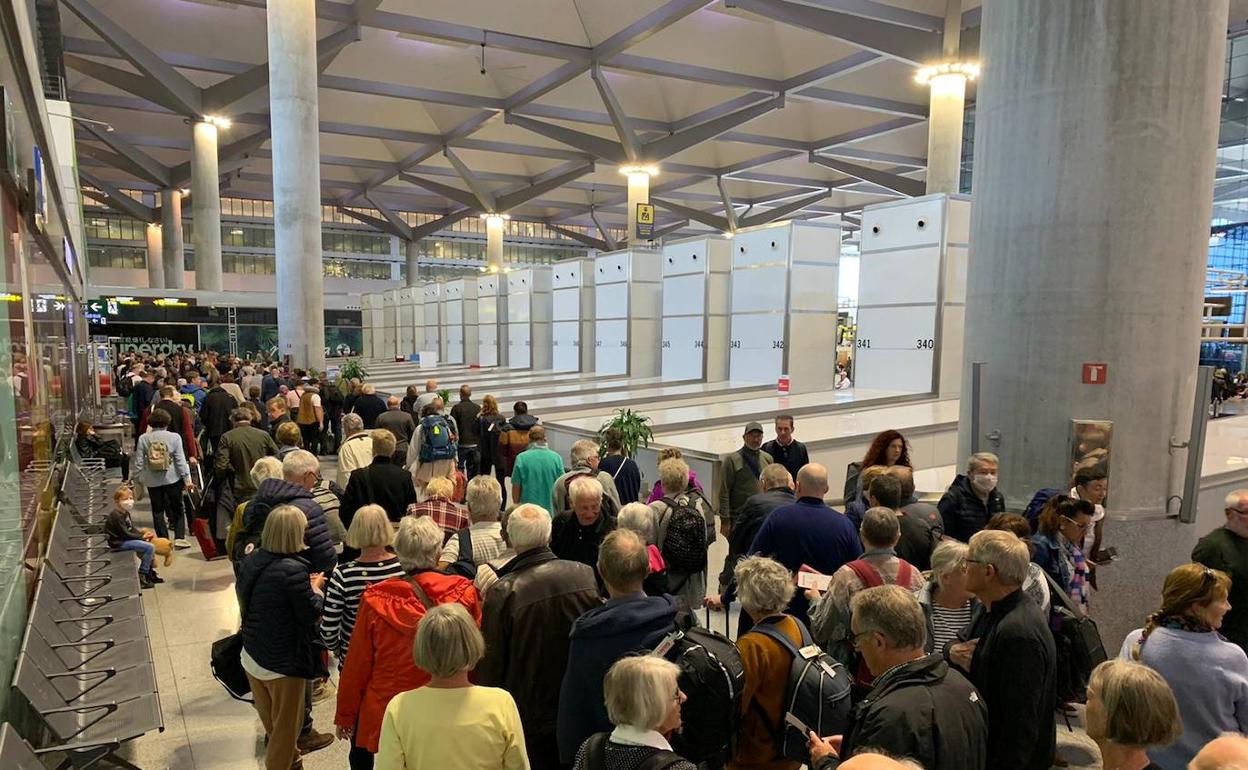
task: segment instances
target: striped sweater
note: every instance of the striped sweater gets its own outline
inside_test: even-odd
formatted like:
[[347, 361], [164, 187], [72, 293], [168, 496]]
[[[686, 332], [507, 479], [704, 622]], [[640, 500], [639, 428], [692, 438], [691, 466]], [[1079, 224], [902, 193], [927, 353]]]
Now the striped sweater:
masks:
[[320, 629], [321, 637], [327, 648], [338, 658], [340, 667], [345, 659], [351, 635], [353, 631], [361, 596], [368, 585], [393, 577], [401, 576], [403, 572], [397, 559], [392, 556], [378, 562], [351, 561], [335, 568], [326, 586], [324, 605]]

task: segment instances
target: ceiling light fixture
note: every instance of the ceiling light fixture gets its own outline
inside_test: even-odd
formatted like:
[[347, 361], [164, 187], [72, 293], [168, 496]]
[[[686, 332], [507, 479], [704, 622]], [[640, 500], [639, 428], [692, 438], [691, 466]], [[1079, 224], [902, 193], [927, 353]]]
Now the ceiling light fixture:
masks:
[[208, 115], [203, 118], [204, 122], [211, 124], [222, 130], [228, 130], [232, 125], [232, 121], [228, 118], [218, 115]]
[[620, 166], [619, 170], [621, 174], [626, 176], [639, 175], [645, 175], [651, 177], [656, 177], [659, 173], [659, 166], [651, 164], [650, 165], [642, 164], [628, 164]]
[[976, 80], [980, 73], [980, 64], [976, 62], [962, 62], [952, 61], [922, 67], [916, 73], [915, 78], [916, 82], [922, 85], [926, 85], [939, 78], [949, 76], [957, 76], [969, 80]]
[[511, 219], [509, 214], [501, 213], [483, 213], [479, 217], [487, 222], [493, 219], [501, 221], [507, 221]]

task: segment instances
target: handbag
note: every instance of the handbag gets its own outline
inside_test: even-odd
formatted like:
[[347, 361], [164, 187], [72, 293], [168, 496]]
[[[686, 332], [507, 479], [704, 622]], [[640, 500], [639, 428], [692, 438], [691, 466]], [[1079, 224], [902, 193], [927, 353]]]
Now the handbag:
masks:
[[[211, 645], [210, 666], [213, 677], [220, 683], [231, 697], [242, 702], [252, 703], [250, 682], [241, 661], [241, 657], [244, 647], [241, 630], [216, 641]], [[257, 585], [268, 567], [257, 576]], [[245, 617], [246, 605], [239, 607]], [[253, 583], [252, 592], [256, 589]], [[251, 597], [249, 592], [248, 605]]]
[[1080, 612], [1068, 595], [1048, 572], [1044, 571], [1053, 598], [1051, 612], [1053, 620], [1051, 625], [1059, 651], [1059, 658], [1066, 657], [1064, 677], [1058, 684], [1059, 693], [1068, 700], [1082, 702], [1087, 683], [1093, 670], [1109, 658], [1095, 621]]

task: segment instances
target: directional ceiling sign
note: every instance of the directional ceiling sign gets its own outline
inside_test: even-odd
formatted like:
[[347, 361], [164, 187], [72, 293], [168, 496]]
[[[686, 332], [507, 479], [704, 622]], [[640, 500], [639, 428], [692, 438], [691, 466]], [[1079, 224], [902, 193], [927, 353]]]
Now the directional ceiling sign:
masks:
[[87, 303], [87, 310], [92, 313], [97, 315], [103, 313], [105, 308], [104, 303], [98, 300], [92, 300]]

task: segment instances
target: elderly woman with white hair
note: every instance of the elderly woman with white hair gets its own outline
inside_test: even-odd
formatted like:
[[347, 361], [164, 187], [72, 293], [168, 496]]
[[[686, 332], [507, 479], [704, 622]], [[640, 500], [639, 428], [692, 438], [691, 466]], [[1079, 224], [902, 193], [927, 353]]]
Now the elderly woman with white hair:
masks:
[[956, 540], [943, 540], [932, 553], [929, 580], [917, 597], [927, 618], [927, 640], [926, 651], [942, 653], [947, 643], [957, 641], [959, 633], [968, 626], [980, 605], [978, 600], [966, 589], [965, 564], [968, 546]]
[[639, 655], [623, 658], [610, 667], [603, 681], [604, 696], [609, 719], [615, 727], [611, 733], [598, 733], [585, 740], [578, 752], [572, 770], [631, 770], [642, 767], [661, 767], [667, 770], [696, 770], [696, 765], [682, 758], [672, 750], [669, 739], [681, 725], [681, 706], [686, 699], [677, 682], [680, 670], [675, 664], [657, 656]]
[[468, 481], [465, 491], [465, 504], [470, 524], [460, 531], [445, 544], [439, 560], [439, 568], [445, 569], [457, 562], [470, 562], [479, 568], [500, 557], [507, 549], [500, 520], [500, 511], [503, 497], [502, 488], [498, 481], [491, 476], [478, 475]]
[[341, 417], [342, 432], [345, 437], [338, 449], [336, 483], [340, 490], [344, 490], [348, 483], [351, 472], [369, 466], [374, 458], [371, 436], [364, 428], [364, 421], [360, 415], [348, 412]]
[[328, 582], [320, 630], [325, 647], [338, 658], [340, 669], [344, 662], [355, 623], [361, 597], [368, 586], [386, 579], [403, 575], [399, 560], [387, 550], [394, 540], [394, 533], [384, 509], [377, 505], [367, 505], [356, 512], [346, 536], [346, 544], [360, 553], [358, 557], [335, 568]]
[[749, 556], [738, 562], [734, 569], [738, 600], [755, 626], [738, 638], [737, 645], [745, 673], [745, 683], [740, 702], [740, 721], [729, 767], [754, 767], [772, 770], [799, 770], [800, 762], [782, 759], [773, 725], [783, 724], [785, 697], [792, 657], [781, 643], [767, 635], [763, 627], [783, 635], [798, 648], [813, 643], [800, 621], [785, 612], [796, 590], [792, 574], [779, 562], [763, 556]]
[[660, 596], [668, 593], [668, 584], [666, 564], [655, 542], [655, 524], [653, 512], [647, 504], [636, 502], [625, 505], [620, 511], [617, 520], [617, 527], [635, 532], [647, 545], [649, 572], [643, 584], [643, 591], [649, 596]]
[[[707, 552], [716, 537], [713, 509], [704, 496], [695, 489], [689, 489], [689, 468], [683, 459], [671, 458], [659, 463], [659, 479], [663, 492], [663, 497], [650, 504], [655, 523], [655, 542], [666, 564], [668, 591], [690, 609], [701, 607], [706, 597]], [[699, 518], [702, 528], [697, 526]]]
[[598, 480], [588, 475], [574, 477], [569, 485], [568, 498], [571, 509], [558, 514], [552, 522], [551, 550], [560, 558], [580, 562], [592, 567], [597, 564], [599, 547], [604, 537], [616, 528], [616, 520], [604, 511], [604, 491]]
[[408, 653], [422, 618], [431, 607], [449, 603], [462, 604], [477, 624], [481, 617], [481, 599], [471, 580], [437, 571], [436, 566], [442, 547], [442, 530], [428, 517], [403, 517], [393, 545], [403, 575], [370, 585], [364, 590], [340, 679], [335, 720], [339, 737], [353, 742], [349, 757], [351, 770], [368, 770], [373, 767], [373, 755], [377, 753], [383, 714], [390, 699], [398, 693], [424, 686], [430, 682], [430, 673], [413, 665]]
[[429, 672], [430, 682], [425, 686], [395, 695], [385, 709], [377, 761], [378, 770], [423, 770], [427, 768], [454, 768], [458, 770], [529, 770], [524, 733], [515, 701], [505, 689], [473, 685], [469, 674], [485, 653], [484, 640], [473, 618], [458, 604], [436, 606], [426, 614], [415, 635], [410, 655], [417, 669]]

